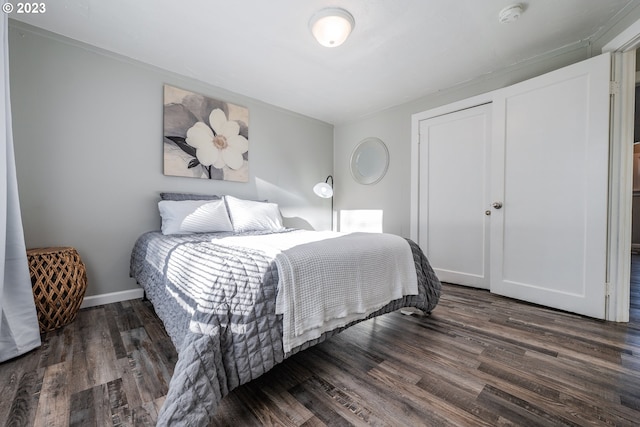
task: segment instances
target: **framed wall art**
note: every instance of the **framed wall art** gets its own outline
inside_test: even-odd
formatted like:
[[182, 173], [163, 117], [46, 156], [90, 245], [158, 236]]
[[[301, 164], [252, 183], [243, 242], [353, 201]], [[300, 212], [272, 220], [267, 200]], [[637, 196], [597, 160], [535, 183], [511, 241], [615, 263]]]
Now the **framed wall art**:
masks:
[[163, 119], [164, 175], [243, 182], [249, 181], [249, 140], [248, 121], [249, 113], [247, 108], [164, 84], [164, 114]]

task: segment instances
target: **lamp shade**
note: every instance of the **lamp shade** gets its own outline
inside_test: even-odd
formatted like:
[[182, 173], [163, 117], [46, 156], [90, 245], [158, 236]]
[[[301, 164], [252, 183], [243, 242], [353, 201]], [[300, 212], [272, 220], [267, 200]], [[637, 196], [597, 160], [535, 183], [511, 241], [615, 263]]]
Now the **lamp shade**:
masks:
[[326, 182], [320, 182], [313, 187], [313, 190], [316, 195], [323, 198], [331, 198], [333, 195], [333, 188]]
[[344, 43], [350, 34], [354, 27], [355, 23], [353, 16], [344, 9], [336, 8], [325, 8], [314, 14], [310, 21], [309, 26], [313, 35], [322, 46], [329, 47], [337, 47]]

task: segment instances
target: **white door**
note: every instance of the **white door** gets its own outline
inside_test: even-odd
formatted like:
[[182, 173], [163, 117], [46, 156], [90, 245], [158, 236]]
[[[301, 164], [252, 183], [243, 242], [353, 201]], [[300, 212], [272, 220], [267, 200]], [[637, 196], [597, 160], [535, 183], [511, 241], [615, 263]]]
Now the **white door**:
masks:
[[489, 253], [488, 218], [486, 212], [489, 207], [489, 153], [491, 138], [491, 105], [484, 105], [433, 118], [421, 120], [419, 124], [419, 212], [418, 241], [440, 279], [447, 282], [489, 289]]
[[610, 54], [604, 54], [496, 92], [493, 101], [494, 121], [492, 155], [492, 202], [500, 203], [503, 207], [491, 209], [491, 292], [598, 318], [604, 318], [607, 238], [607, 207], [609, 127], [609, 97]]

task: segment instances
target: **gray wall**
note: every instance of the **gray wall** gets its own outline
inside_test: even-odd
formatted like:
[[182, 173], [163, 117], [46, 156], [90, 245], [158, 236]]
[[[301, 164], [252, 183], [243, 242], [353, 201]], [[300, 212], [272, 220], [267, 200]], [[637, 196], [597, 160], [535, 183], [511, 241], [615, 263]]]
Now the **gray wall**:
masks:
[[[414, 114], [510, 85], [578, 61], [587, 58], [587, 50], [583, 48], [550, 58], [521, 69], [516, 69], [456, 88], [446, 90], [350, 123], [336, 125], [334, 133], [334, 168], [336, 195], [335, 202], [339, 217], [341, 211], [355, 209], [374, 209], [383, 211], [383, 231], [409, 237], [410, 231], [411, 117]], [[381, 181], [373, 185], [361, 185], [352, 178], [349, 167], [351, 154], [358, 142], [369, 136], [377, 137], [383, 140], [389, 149], [390, 161], [388, 172]]]
[[[530, 63], [419, 99], [352, 122], [332, 126], [264, 103], [96, 49], [11, 20], [9, 38], [12, 103], [18, 179], [27, 247], [66, 245], [77, 247], [87, 265], [89, 279], [88, 296], [137, 288], [128, 275], [129, 254], [136, 237], [142, 232], [160, 227], [156, 204], [159, 192], [168, 190], [231, 194], [241, 197], [267, 199], [278, 202], [289, 226], [325, 229], [330, 227], [329, 202], [314, 196], [310, 188], [333, 171], [336, 189], [334, 201], [336, 210], [373, 209], [383, 211], [383, 231], [409, 237], [411, 114], [423, 111], [509, 85], [587, 58], [640, 16], [639, 7], [589, 48], [560, 52], [534, 63]], [[250, 111], [250, 183], [246, 184], [168, 177], [162, 174], [162, 87], [165, 83], [248, 107]], [[380, 137], [387, 144], [391, 158], [387, 175], [377, 185], [367, 186], [356, 184], [348, 169], [350, 154], [358, 142], [368, 136]]]
[[[640, 7], [636, 7], [633, 11], [620, 19], [617, 24], [588, 46], [571, 50], [560, 50], [538, 60], [516, 65], [508, 69], [453, 88], [443, 88], [438, 92], [424, 97], [348, 123], [336, 124], [334, 132], [334, 148], [335, 208], [339, 217], [341, 211], [365, 209], [381, 210], [383, 214], [383, 231], [409, 237], [410, 233], [410, 207], [411, 115], [508, 86], [585, 59], [601, 52], [604, 45], [635, 22], [640, 18]], [[370, 136], [378, 137], [386, 143], [390, 153], [390, 165], [386, 176], [377, 184], [368, 186], [359, 184], [352, 178], [349, 167], [351, 153], [360, 140]], [[464, 52], [451, 52], [452, 55], [464, 55]]]
[[[333, 171], [333, 126], [245, 97], [93, 48], [11, 20], [9, 40], [12, 107], [17, 169], [23, 222], [27, 247], [70, 246], [76, 247], [86, 265], [88, 273], [87, 296], [134, 289], [138, 287], [128, 275], [130, 252], [136, 238], [145, 231], [159, 229], [160, 221], [157, 208], [158, 193], [166, 190], [233, 195], [246, 198], [269, 199], [280, 204], [286, 225], [304, 228], [329, 229], [331, 220], [329, 202], [314, 195], [311, 188]], [[162, 120], [163, 87], [165, 83], [249, 108], [250, 183], [243, 183], [163, 176]]]

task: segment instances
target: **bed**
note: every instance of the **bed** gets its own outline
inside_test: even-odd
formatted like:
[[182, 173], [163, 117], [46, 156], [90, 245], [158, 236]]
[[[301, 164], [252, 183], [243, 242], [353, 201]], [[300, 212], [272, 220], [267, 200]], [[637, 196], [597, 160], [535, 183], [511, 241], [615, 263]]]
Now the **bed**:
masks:
[[[163, 222], [162, 230], [144, 233], [137, 240], [132, 250], [130, 274], [143, 288], [178, 352], [178, 359], [165, 401], [158, 415], [157, 425], [207, 426], [214, 416], [221, 399], [233, 389], [258, 377], [289, 356], [321, 342], [358, 322], [406, 307], [415, 307], [428, 314], [438, 303], [441, 285], [420, 248], [413, 241], [389, 234], [317, 232], [282, 227], [280, 215], [270, 207], [266, 227], [256, 226], [266, 215], [261, 209], [268, 203], [239, 201], [231, 198], [218, 202], [207, 202], [207, 222], [200, 218], [182, 230], [187, 222], [182, 214], [178, 215], [178, 232], [171, 232], [169, 216], [160, 209]], [[210, 223], [212, 212], [217, 209], [215, 216], [228, 215], [231, 225], [202, 226]], [[240, 216], [248, 213], [253, 225], [247, 226]]]

